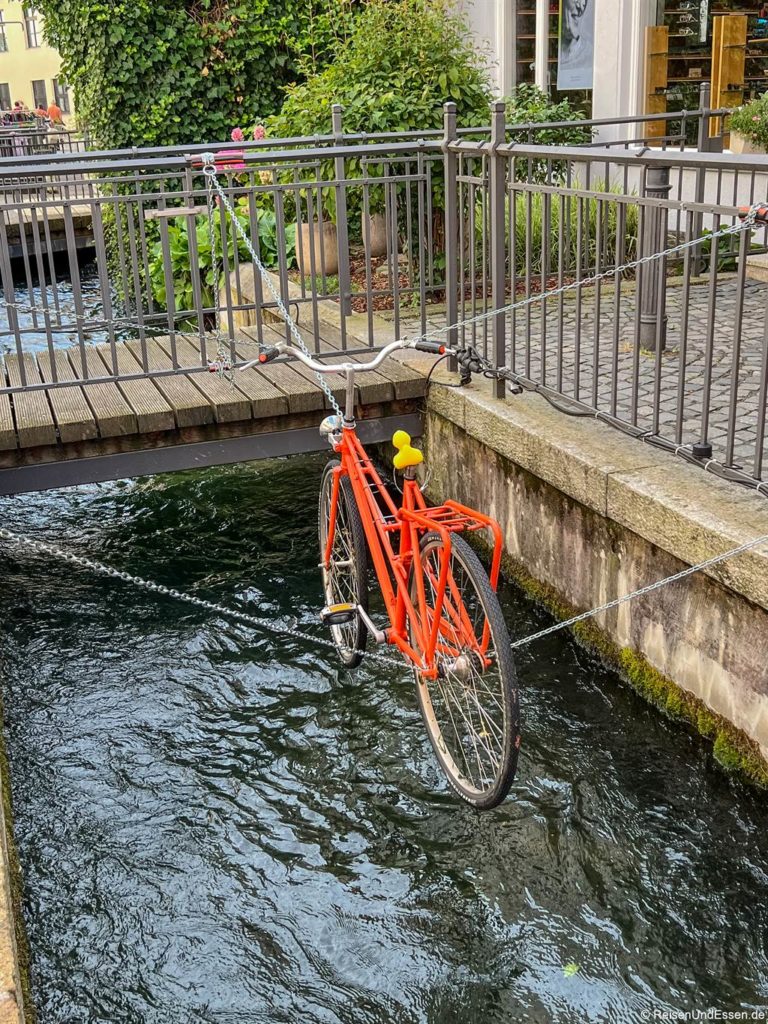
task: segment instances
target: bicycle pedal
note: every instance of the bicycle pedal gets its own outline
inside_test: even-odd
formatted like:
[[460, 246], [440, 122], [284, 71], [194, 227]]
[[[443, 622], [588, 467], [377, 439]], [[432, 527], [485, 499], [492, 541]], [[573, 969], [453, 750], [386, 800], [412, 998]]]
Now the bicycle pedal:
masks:
[[351, 624], [356, 620], [358, 614], [357, 607], [351, 604], [337, 604], [324, 607], [320, 613], [320, 618], [323, 624], [330, 626], [339, 626]]

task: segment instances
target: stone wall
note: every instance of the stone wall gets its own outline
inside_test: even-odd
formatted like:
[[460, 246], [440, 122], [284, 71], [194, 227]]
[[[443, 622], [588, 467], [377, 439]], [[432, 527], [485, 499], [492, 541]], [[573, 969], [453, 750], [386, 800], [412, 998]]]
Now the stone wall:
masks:
[[[431, 394], [426, 429], [431, 498], [438, 500], [451, 496], [495, 516], [503, 526], [507, 570], [560, 616], [594, 607], [768, 532], [768, 501], [711, 477], [667, 455], [630, 440], [605, 425], [565, 417], [534, 396], [524, 396], [502, 404], [476, 391], [457, 393], [435, 388]], [[653, 701], [716, 740], [716, 754], [730, 766], [744, 768], [756, 781], [768, 782], [768, 546], [600, 615], [581, 634]]]

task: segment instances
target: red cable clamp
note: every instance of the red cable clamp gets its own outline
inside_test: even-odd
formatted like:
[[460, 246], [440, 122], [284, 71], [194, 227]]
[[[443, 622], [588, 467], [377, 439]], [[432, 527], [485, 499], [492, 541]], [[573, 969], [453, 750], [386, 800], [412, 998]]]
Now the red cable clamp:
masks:
[[768, 205], [756, 205], [752, 207], [739, 207], [739, 215], [740, 219], [744, 219], [751, 213], [753, 213], [755, 221], [761, 223], [768, 224]]
[[[246, 170], [245, 157], [245, 151], [241, 149], [232, 149], [230, 150], [221, 150], [214, 154], [206, 154], [190, 157], [191, 166], [196, 169], [201, 169], [212, 163], [217, 172], [236, 171]], [[213, 160], [208, 159], [212, 156]]]

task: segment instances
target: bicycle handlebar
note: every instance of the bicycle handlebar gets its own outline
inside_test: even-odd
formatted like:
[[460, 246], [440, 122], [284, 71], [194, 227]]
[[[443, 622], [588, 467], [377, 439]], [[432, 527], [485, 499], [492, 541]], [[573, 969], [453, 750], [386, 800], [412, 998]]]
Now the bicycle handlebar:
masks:
[[392, 352], [403, 349], [412, 349], [437, 355], [449, 355], [454, 354], [453, 350], [440, 343], [423, 340], [397, 340], [384, 347], [373, 359], [367, 362], [348, 362], [329, 365], [316, 361], [298, 348], [285, 342], [272, 346], [263, 347], [257, 359], [248, 362], [239, 368], [246, 369], [258, 364], [266, 364], [282, 354], [291, 354], [315, 372], [323, 374], [338, 373], [356, 373], [368, 371], [377, 368]]

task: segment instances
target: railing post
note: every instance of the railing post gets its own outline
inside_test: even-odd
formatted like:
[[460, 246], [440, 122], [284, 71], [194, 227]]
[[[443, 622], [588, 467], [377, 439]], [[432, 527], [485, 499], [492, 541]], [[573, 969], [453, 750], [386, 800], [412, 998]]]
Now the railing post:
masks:
[[[666, 296], [666, 259], [662, 258], [645, 266], [641, 286], [640, 344], [643, 348], [659, 352], [665, 350], [667, 319], [664, 309]], [[667, 245], [668, 212], [666, 208], [648, 205], [645, 211], [643, 236], [641, 242], [642, 257], [646, 257], [663, 251]], [[647, 168], [644, 195], [649, 198], [666, 199], [671, 189], [669, 166], [652, 166]]]
[[[700, 116], [698, 132], [697, 147], [700, 154], [712, 150], [709, 134], [710, 120], [710, 103], [711, 87], [709, 82], [702, 82], [700, 86]], [[696, 181], [695, 202], [703, 203], [705, 198], [706, 168], [699, 165], [696, 170]], [[701, 275], [704, 269], [704, 259], [701, 245], [697, 245], [692, 252], [691, 266], [693, 275], [697, 277]], [[691, 230], [694, 238], [702, 238], [704, 222], [704, 216], [702, 212], [693, 213]]]
[[[338, 252], [338, 269], [340, 304], [343, 315], [347, 316], [352, 312], [351, 301], [351, 280], [345, 181], [346, 177], [345, 158], [338, 155], [335, 159], [336, 197], [336, 221]], [[335, 103], [332, 107], [332, 129], [336, 145], [343, 145], [342, 105]], [[342, 343], [344, 343], [346, 334], [342, 321]]]
[[[457, 137], [457, 110], [455, 102], [446, 102], [444, 106], [443, 164], [444, 170], [444, 238], [446, 263], [445, 276], [447, 343], [450, 348], [458, 348], [459, 338], [457, 325], [458, 315], [459, 281], [459, 252], [458, 167], [458, 156], [448, 148]], [[455, 371], [457, 367], [456, 359], [452, 357], [450, 361], [450, 368]]]
[[[489, 156], [490, 216], [490, 251], [492, 302], [493, 309], [499, 311], [493, 318], [492, 334], [495, 366], [506, 367], [506, 318], [503, 309], [506, 304], [505, 237], [506, 158], [498, 153], [498, 147], [504, 144], [506, 136], [505, 102], [498, 101], [491, 104], [491, 144]], [[494, 381], [494, 396], [503, 400], [506, 394], [506, 381], [502, 378]]]

